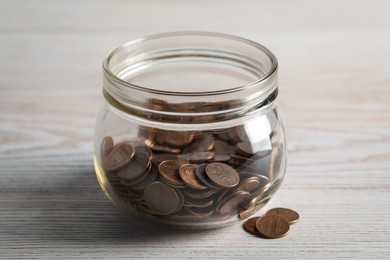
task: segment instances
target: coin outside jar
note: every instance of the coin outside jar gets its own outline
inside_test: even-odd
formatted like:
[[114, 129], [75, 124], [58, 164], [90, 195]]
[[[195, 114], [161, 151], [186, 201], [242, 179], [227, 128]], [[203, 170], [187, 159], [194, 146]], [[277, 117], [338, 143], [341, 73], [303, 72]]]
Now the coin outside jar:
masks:
[[[130, 42], [112, 51], [104, 61], [103, 72], [103, 94], [105, 101], [98, 115], [95, 133], [94, 158], [95, 168], [99, 183], [106, 194], [114, 204], [129, 214], [137, 214], [147, 220], [188, 228], [209, 228], [220, 227], [251, 216], [270, 199], [279, 186], [284, 177], [286, 162], [285, 136], [278, 105], [277, 62], [275, 56], [264, 46], [236, 36], [203, 32], [179, 32], [151, 36]], [[296, 218], [290, 214], [290, 224]]]

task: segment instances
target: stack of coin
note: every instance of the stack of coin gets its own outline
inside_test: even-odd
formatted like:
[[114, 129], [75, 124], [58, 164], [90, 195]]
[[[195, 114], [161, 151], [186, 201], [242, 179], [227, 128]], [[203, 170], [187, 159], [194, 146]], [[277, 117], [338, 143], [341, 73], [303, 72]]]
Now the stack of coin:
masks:
[[215, 133], [198, 133], [148, 129], [141, 129], [137, 138], [130, 140], [125, 140], [115, 143], [111, 135], [103, 138], [100, 149], [101, 161], [110, 189], [109, 194], [116, 203], [149, 215], [157, 216], [175, 221], [206, 221], [220, 220], [235, 216], [245, 218], [255, 213], [265, 200], [269, 199], [272, 188], [280, 179], [275, 169], [280, 170], [279, 166], [271, 165], [282, 161], [278, 152], [282, 147], [271, 144], [271, 135], [260, 142], [251, 144], [242, 127], [236, 127]]
[[280, 238], [286, 236], [288, 233], [291, 225], [295, 223], [299, 220], [299, 214], [291, 209], [283, 208], [275, 208], [267, 211], [265, 215], [259, 217], [255, 217], [251, 218], [244, 222], [243, 226], [246, 231], [253, 234], [260, 235], [266, 238]]

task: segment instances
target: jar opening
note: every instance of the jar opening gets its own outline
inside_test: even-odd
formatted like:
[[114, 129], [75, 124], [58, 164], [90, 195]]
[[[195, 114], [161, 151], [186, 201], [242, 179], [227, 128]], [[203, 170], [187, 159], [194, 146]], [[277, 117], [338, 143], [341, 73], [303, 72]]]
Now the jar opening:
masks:
[[104, 62], [104, 89], [107, 100], [118, 108], [124, 106], [132, 111], [136, 110], [138, 114], [147, 113], [199, 113], [218, 113], [253, 108], [266, 100], [277, 88], [277, 61], [274, 55], [267, 49], [259, 44], [239, 37], [223, 34], [203, 32], [176, 32], [151, 36], [130, 42], [112, 51]]

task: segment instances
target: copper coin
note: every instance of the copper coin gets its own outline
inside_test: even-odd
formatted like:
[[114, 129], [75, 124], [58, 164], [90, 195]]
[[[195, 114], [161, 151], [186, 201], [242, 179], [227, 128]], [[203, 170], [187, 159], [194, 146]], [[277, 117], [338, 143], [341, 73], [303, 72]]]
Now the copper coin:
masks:
[[135, 152], [133, 146], [125, 142], [115, 145], [114, 147], [110, 153], [104, 158], [104, 166], [107, 171], [115, 171], [126, 165], [133, 157]]
[[228, 129], [228, 134], [231, 139], [235, 142], [238, 143], [236, 142], [248, 141], [249, 139], [246, 132], [245, 127], [242, 125], [236, 127]]
[[215, 163], [211, 163], [206, 166], [205, 171], [209, 179], [210, 179], [218, 186], [224, 188], [229, 188], [234, 187], [238, 184], [240, 180], [240, 176], [238, 175], [237, 171], [233, 169], [233, 168], [226, 164], [217, 162], [213, 162]]
[[169, 215], [177, 210], [179, 203], [179, 197], [175, 190], [167, 185], [160, 182], [153, 182], [146, 187], [144, 191], [144, 199], [147, 206], [151, 210], [157, 214], [162, 215]]
[[168, 145], [175, 147], [183, 147], [191, 143], [194, 137], [192, 134], [186, 133], [182, 133], [174, 131], [166, 131], [168, 132], [163, 132], [162, 137], [163, 135], [163, 142]]
[[148, 139], [146, 140], [145, 141], [145, 145], [146, 145], [154, 151], [160, 152], [164, 152], [177, 154], [181, 152], [181, 149], [179, 148], [174, 147], [170, 147], [166, 145], [160, 145], [153, 142]]
[[258, 199], [257, 198], [253, 198], [253, 199], [249, 201], [249, 202], [242, 205], [241, 209], [240, 209], [238, 214], [239, 218], [244, 219], [252, 215], [257, 212], [256, 205]]
[[191, 197], [189, 198], [202, 199], [207, 198], [213, 195], [216, 191], [212, 189], [201, 190], [188, 189], [184, 189], [183, 192], [186, 196]]
[[201, 163], [208, 160], [212, 159], [216, 153], [207, 151], [208, 152], [197, 152], [193, 153], [179, 154], [178, 157], [189, 161], [192, 163]]
[[255, 214], [257, 210], [256, 209], [254, 206], [253, 208], [247, 209], [241, 208], [238, 213], [238, 217], [241, 219], [244, 219], [249, 217]]
[[112, 150], [114, 146], [113, 138], [110, 136], [105, 136], [102, 141], [101, 146], [101, 152], [102, 158], [103, 158], [112, 151]]
[[278, 215], [272, 214], [268, 215], [265, 215], [259, 218], [256, 222], [256, 228], [261, 235], [268, 238], [280, 238], [286, 236], [288, 233], [290, 226], [287, 220], [283, 217]]
[[146, 154], [150, 157], [154, 156], [153, 155], [152, 150], [148, 147], [143, 145], [139, 145], [137, 146], [133, 145], [133, 146], [135, 149], [136, 154], [138, 152], [142, 152]]
[[220, 187], [216, 186], [211, 183], [211, 181], [206, 175], [205, 169], [207, 165], [207, 163], [203, 163], [198, 166], [195, 171], [197, 178], [205, 185], [210, 188], [215, 189], [220, 189]]
[[170, 184], [172, 184], [178, 186], [183, 186], [184, 188], [184, 184], [181, 179], [179, 173], [179, 168], [180, 168], [182, 164], [180, 161], [176, 160], [167, 160], [160, 163], [159, 168], [160, 175], [164, 180]]
[[241, 181], [235, 189], [236, 190], [240, 190], [250, 192], [250, 193], [256, 190], [259, 186], [261, 182], [261, 180], [259, 177], [255, 176], [244, 179], [244, 180]]
[[184, 203], [185, 206], [188, 207], [201, 208], [205, 208], [210, 207], [214, 205], [214, 200], [209, 198], [203, 199], [195, 199], [187, 197]]
[[162, 154], [158, 154], [154, 153], [152, 156], [152, 161], [159, 165], [162, 162], [166, 160], [175, 160], [177, 159], [177, 155], [176, 154], [166, 153]]
[[179, 172], [181, 179], [186, 185], [194, 189], [199, 190], [204, 190], [208, 188], [202, 184], [196, 177], [195, 172], [196, 167], [197, 169], [197, 165], [193, 164], [185, 164], [180, 167]]
[[177, 193], [178, 197], [179, 198], [177, 207], [174, 212], [175, 213], [179, 212], [182, 208], [184, 205], [184, 197], [182, 193], [181, 194], [180, 190], [175, 189], [176, 193]]
[[279, 215], [283, 217], [287, 220], [289, 224], [293, 224], [297, 222], [298, 221], [300, 217], [298, 213], [295, 211], [290, 209], [284, 208], [275, 208], [268, 210], [266, 213], [266, 215], [273, 214]]
[[253, 148], [250, 142], [239, 142], [241, 143], [237, 143], [236, 148], [238, 153], [243, 156], [248, 157], [252, 156], [256, 153], [253, 150]]
[[231, 213], [239, 207], [239, 206], [250, 198], [251, 194], [248, 192], [243, 191], [239, 191], [234, 193], [226, 199], [220, 203], [220, 206], [218, 207], [219, 211], [222, 215], [229, 214]]
[[158, 174], [158, 169], [155, 167], [157, 166], [152, 166], [149, 172], [147, 173], [145, 178], [144, 178], [139, 182], [131, 185], [131, 188], [135, 190], [143, 190], [147, 185], [151, 183], [157, 178]]
[[203, 219], [211, 216], [214, 212], [214, 207], [210, 207], [206, 208], [186, 208], [186, 210], [192, 214], [192, 215], [203, 218]]
[[256, 234], [260, 233], [258, 232], [256, 227], [256, 223], [259, 218], [260, 217], [255, 217], [251, 218], [245, 221], [243, 225], [245, 231], [246, 231], [252, 234]]
[[213, 162], [228, 162], [230, 159], [230, 155], [218, 154], [216, 154], [212, 159]]
[[275, 147], [272, 151], [271, 155], [271, 159], [269, 169], [269, 177], [271, 181], [275, 179], [278, 175], [281, 169], [283, 160], [284, 160], [284, 155], [281, 147]]
[[237, 151], [236, 150], [235, 146], [232, 145], [227, 143], [227, 142], [220, 140], [215, 140], [214, 142], [214, 146], [213, 151], [218, 155], [222, 155], [220, 154], [227, 155], [233, 154]]
[[138, 178], [142, 176], [140, 175], [146, 174], [146, 170], [147, 170], [150, 164], [150, 157], [146, 154], [142, 152], [137, 152], [129, 163], [124, 167], [120, 169], [117, 173], [118, 177], [119, 177], [126, 180], [133, 180]]
[[248, 158], [247, 157], [239, 156], [241, 155], [231, 154], [230, 157], [230, 161], [228, 162], [232, 165], [237, 166], [237, 169], [240, 165], [241, 166], [248, 161]]
[[204, 135], [201, 135], [194, 137], [194, 139], [192, 143], [187, 147], [184, 148], [183, 151], [185, 153], [201, 152], [205, 151], [209, 151], [213, 149], [214, 145], [214, 138], [212, 134], [208, 134]]

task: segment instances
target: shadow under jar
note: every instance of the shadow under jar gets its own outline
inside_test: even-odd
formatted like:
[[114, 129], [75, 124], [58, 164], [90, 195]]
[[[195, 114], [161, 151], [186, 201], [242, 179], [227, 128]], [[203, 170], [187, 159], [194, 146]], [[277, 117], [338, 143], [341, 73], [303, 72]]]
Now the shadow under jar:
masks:
[[129, 42], [113, 50], [104, 61], [104, 82], [103, 93], [105, 100], [97, 119], [94, 148], [94, 160], [97, 177], [104, 192], [116, 206], [135, 215], [162, 223], [184, 227], [209, 228], [220, 227], [252, 215], [268, 201], [280, 185], [284, 176], [286, 161], [286, 152], [284, 128], [278, 110], [276, 99], [278, 94], [277, 81], [277, 60], [269, 50], [254, 42], [238, 37], [224, 34], [201, 32], [177, 32], [156, 35]]

